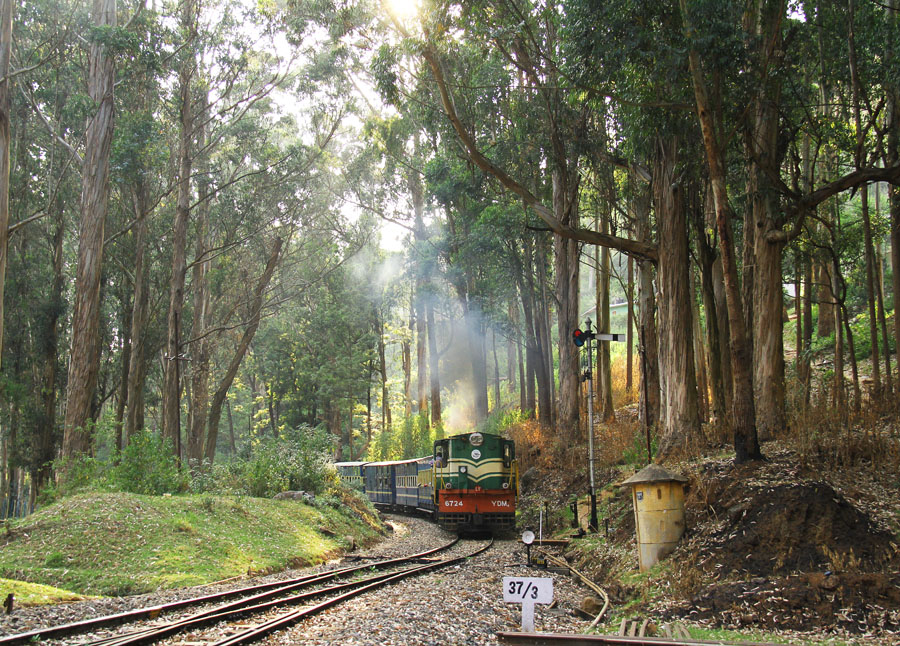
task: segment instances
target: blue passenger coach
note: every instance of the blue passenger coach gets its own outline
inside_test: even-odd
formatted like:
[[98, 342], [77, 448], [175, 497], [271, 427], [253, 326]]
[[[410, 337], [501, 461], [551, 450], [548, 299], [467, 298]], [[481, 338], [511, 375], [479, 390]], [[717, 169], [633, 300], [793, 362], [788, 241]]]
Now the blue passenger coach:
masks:
[[334, 465], [338, 472], [338, 474], [342, 481], [354, 488], [364, 491], [364, 473], [363, 468], [366, 463], [365, 461], [347, 461], [343, 462], [338, 462]]
[[365, 464], [363, 468], [364, 474], [365, 492], [367, 496], [373, 503], [391, 506], [394, 505], [396, 492], [395, 479], [395, 466], [398, 462], [390, 461], [383, 462], [372, 462]]

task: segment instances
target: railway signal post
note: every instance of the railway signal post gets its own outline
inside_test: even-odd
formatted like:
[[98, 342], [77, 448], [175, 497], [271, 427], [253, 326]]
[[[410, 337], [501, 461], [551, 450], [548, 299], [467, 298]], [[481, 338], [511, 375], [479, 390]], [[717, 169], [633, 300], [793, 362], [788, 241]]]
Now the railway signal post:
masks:
[[592, 340], [624, 342], [626, 336], [622, 334], [594, 333], [591, 329], [591, 318], [585, 320], [585, 331], [577, 328], [573, 331], [573, 342], [578, 347], [587, 346], [587, 359], [582, 379], [588, 382], [589, 403], [588, 408], [589, 471], [591, 513], [589, 523], [589, 529], [596, 532], [598, 528], [598, 524], [594, 470], [593, 414], [592, 356]]

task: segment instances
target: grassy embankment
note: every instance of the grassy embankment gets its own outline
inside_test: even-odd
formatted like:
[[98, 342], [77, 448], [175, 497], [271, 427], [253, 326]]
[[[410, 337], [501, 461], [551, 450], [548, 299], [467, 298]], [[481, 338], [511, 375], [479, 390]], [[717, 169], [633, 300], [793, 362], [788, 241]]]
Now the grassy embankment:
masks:
[[[120, 493], [96, 493], [73, 496], [39, 511], [25, 519], [7, 524], [0, 536], [0, 600], [13, 591], [19, 604], [48, 603], [73, 599], [73, 595], [122, 595], [212, 582], [252, 572], [256, 573], [321, 562], [355, 544], [371, 543], [381, 530], [376, 516], [359, 498], [321, 498], [314, 505], [302, 501], [203, 496], [148, 496]], [[23, 583], [48, 585], [58, 589], [41, 588]]]

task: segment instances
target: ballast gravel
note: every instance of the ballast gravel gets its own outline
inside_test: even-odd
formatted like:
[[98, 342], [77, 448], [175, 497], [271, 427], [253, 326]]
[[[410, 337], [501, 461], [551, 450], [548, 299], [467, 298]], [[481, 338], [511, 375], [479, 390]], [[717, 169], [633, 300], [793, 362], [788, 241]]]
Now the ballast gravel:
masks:
[[[538, 632], [581, 633], [589, 624], [574, 613], [581, 600], [590, 592], [566, 575], [526, 566], [525, 547], [515, 539], [498, 540], [487, 551], [464, 562], [363, 594], [271, 636], [262, 642], [268, 646], [296, 644], [357, 646], [362, 645], [382, 646], [430, 644], [451, 645], [498, 645], [495, 632], [520, 630], [521, 606], [503, 603], [502, 578], [506, 576], [554, 578], [554, 605], [535, 607], [535, 627]], [[263, 577], [244, 578], [220, 584], [163, 591], [156, 593], [16, 609], [11, 615], [0, 615], [0, 636], [30, 631], [38, 628], [88, 619], [269, 581], [282, 580], [335, 567], [338, 563], [333, 562], [312, 568], [289, 570]], [[387, 522], [394, 530], [386, 539], [349, 557], [380, 559], [406, 556], [447, 544], [455, 537], [423, 519], [387, 515]], [[435, 559], [472, 553], [485, 544], [486, 540], [464, 539], [451, 549], [435, 554]]]
[[[519, 631], [521, 619], [521, 606], [503, 603], [502, 577], [549, 577], [554, 579], [554, 605], [535, 607], [535, 628], [538, 632], [582, 633], [589, 623], [576, 615], [575, 610], [588, 592], [567, 575], [526, 566], [525, 547], [516, 540], [498, 540], [489, 550], [458, 565], [411, 579], [365, 594], [319, 614], [263, 641], [266, 646], [309, 645], [383, 646], [420, 645], [498, 645], [497, 631]], [[399, 526], [393, 541], [404, 546], [403, 552], [408, 553], [446, 542], [453, 537], [430, 523], [417, 519], [392, 517]], [[453, 556], [475, 551], [485, 540], [463, 540], [452, 551]]]

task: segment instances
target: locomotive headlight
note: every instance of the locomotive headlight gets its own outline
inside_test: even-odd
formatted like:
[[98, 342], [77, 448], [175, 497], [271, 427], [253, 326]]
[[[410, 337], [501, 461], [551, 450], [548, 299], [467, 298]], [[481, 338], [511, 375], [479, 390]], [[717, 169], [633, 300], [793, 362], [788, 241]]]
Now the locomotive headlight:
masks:
[[508, 489], [509, 487], [509, 483], [507, 482], [502, 483], [502, 489]]
[[445, 485], [446, 490], [447, 489], [451, 489], [452, 488], [452, 484], [451, 482], [447, 482]]
[[484, 436], [480, 433], [476, 432], [469, 435], [469, 441], [472, 446], [481, 446], [484, 441]]
[[459, 467], [459, 473], [460, 473], [464, 474], [467, 473], [467, 466], [463, 465]]

